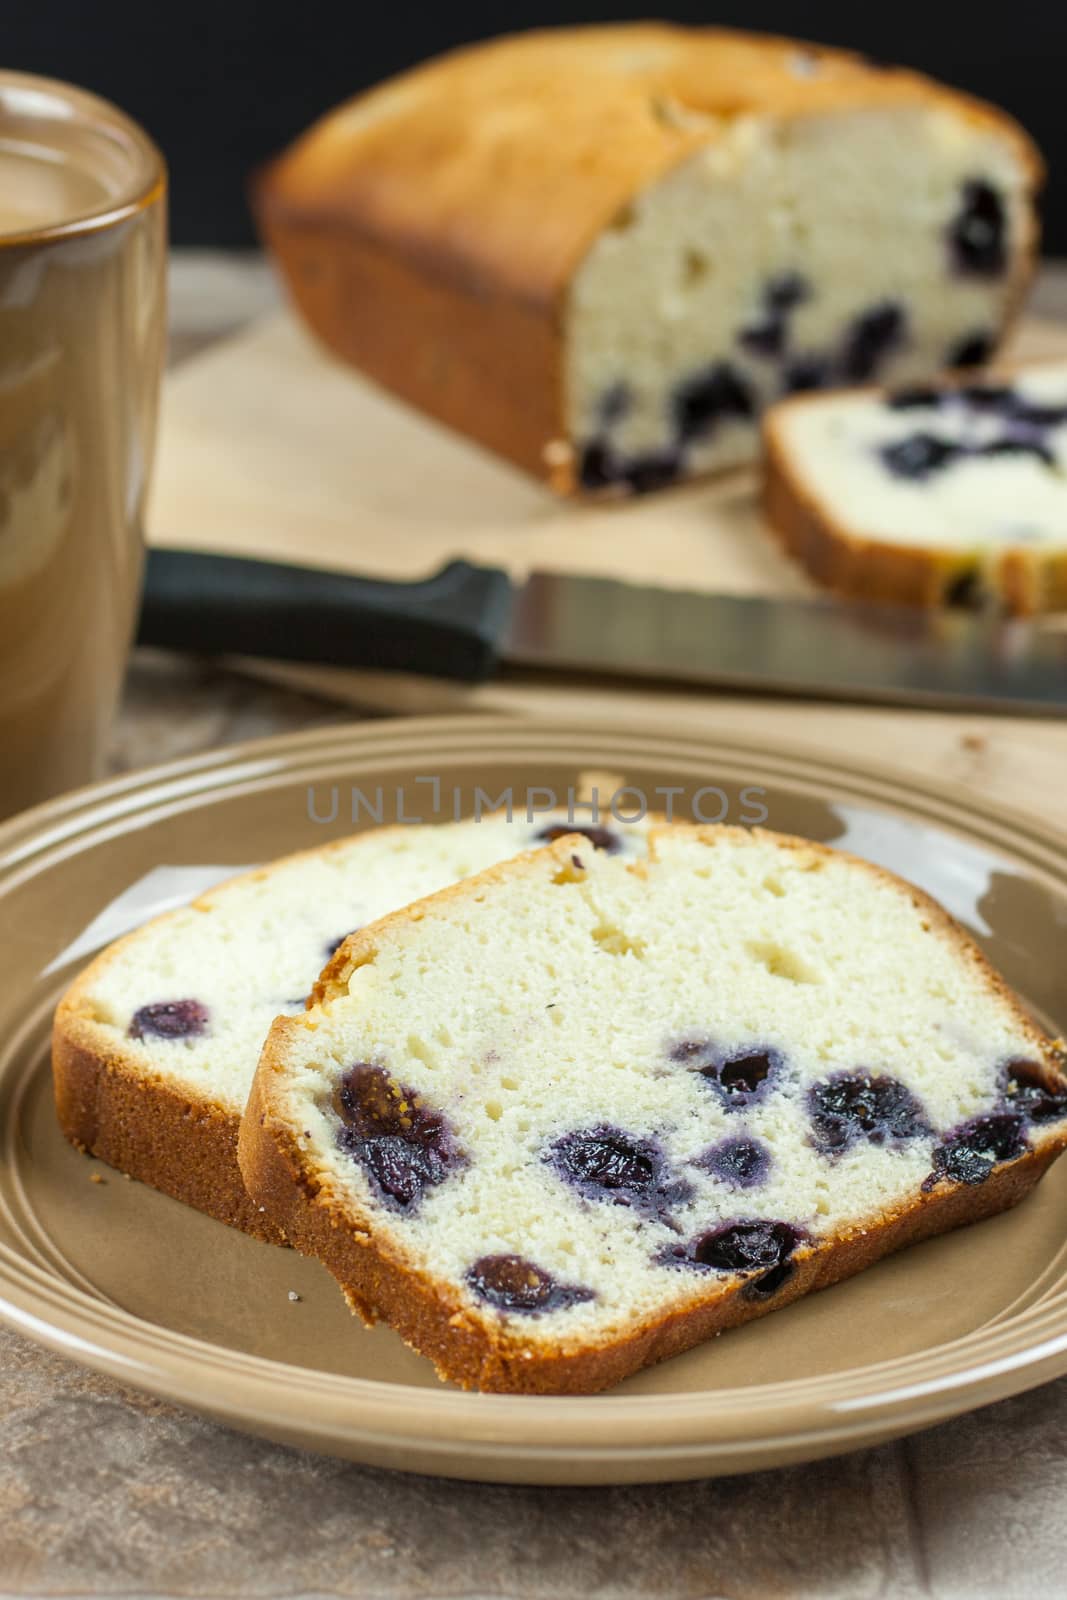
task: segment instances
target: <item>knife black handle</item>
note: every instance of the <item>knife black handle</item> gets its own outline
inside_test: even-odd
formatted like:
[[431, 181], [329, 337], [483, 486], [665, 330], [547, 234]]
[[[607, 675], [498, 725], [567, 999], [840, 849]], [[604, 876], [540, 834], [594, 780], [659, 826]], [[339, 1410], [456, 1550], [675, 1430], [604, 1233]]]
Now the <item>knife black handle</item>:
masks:
[[410, 582], [389, 582], [313, 568], [184, 550], [154, 549], [149, 552], [137, 643], [205, 655], [244, 655], [339, 666], [408, 671], [478, 682], [493, 674], [511, 606], [511, 582], [506, 572], [455, 559], [426, 579]]

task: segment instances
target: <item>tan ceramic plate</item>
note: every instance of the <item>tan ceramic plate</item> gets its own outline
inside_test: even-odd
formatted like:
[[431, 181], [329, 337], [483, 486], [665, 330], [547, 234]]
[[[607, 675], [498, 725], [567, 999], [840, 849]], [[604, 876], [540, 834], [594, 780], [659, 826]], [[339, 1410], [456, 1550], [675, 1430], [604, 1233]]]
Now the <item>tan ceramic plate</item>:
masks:
[[[1067, 842], [1040, 826], [871, 769], [842, 767], [803, 754], [651, 731], [620, 733], [518, 720], [461, 718], [377, 723], [248, 746], [89, 790], [12, 821], [0, 833], [0, 1310], [11, 1323], [70, 1357], [250, 1431], [374, 1464], [490, 1480], [589, 1483], [679, 1478], [771, 1466], [876, 1442], [1067, 1372], [1067, 1160], [1018, 1211], [896, 1256], [855, 1279], [589, 1399], [488, 1397], [450, 1391], [387, 1330], [362, 1331], [318, 1264], [239, 1235], [73, 1152], [59, 1136], [52, 1116], [47, 1055], [49, 1011], [80, 961], [121, 927], [195, 891], [211, 876], [350, 830], [345, 813], [354, 786], [392, 815], [402, 789], [404, 814], [430, 816], [435, 776], [443, 807], [469, 807], [475, 790], [550, 786], [562, 794], [583, 769], [618, 773], [639, 790], [678, 786], [678, 816], [701, 787], [723, 790], [732, 819], [751, 812], [761, 788], [770, 826], [848, 845], [921, 882], [967, 923], [1037, 1012], [1067, 1029], [1059, 950], [1067, 923]], [[705, 793], [705, 814], [721, 803]]]

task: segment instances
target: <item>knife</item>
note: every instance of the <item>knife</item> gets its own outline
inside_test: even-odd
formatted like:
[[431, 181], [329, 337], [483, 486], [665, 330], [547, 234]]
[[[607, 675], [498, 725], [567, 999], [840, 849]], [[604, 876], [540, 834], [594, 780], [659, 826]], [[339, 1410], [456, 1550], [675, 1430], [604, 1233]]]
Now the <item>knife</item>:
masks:
[[138, 643], [206, 655], [240, 655], [353, 668], [398, 670], [471, 682], [489, 679], [503, 663], [846, 700], [1056, 714], [1067, 712], [1067, 636], [1040, 630], [1033, 623], [966, 611], [930, 611], [838, 601], [739, 597], [645, 586], [598, 577], [534, 571], [520, 582], [499, 569], [456, 560], [419, 582], [389, 582], [321, 569], [178, 549], [150, 550]]

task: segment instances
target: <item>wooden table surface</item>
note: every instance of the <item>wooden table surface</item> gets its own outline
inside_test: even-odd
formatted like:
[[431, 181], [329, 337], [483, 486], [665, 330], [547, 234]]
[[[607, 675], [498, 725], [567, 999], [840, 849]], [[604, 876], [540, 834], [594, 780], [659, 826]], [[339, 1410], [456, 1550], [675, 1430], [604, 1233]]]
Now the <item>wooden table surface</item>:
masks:
[[[992, 1596], [1021, 1600], [1067, 1593], [1067, 1379], [895, 1444], [826, 1462], [734, 1479], [644, 1488], [556, 1490], [454, 1484], [371, 1471], [244, 1437], [71, 1365], [10, 1332], [0, 1330], [0, 1594], [241, 1596], [486, 1597], [707, 1600], [788, 1597]], [[858, 750], [1067, 825], [1067, 724], [797, 704], [788, 712], [789, 741], [840, 754]], [[251, 737], [349, 718], [352, 712], [318, 695], [143, 651], [133, 658], [113, 751], [117, 771]], [[177, 260], [174, 277], [175, 359], [188, 356], [275, 303], [269, 275], [256, 259], [197, 256]], [[782, 708], [772, 702], [665, 690], [655, 696], [655, 715], [694, 727], [781, 737]], [[1038, 284], [1038, 309], [1067, 323], [1067, 269], [1054, 269]], [[582, 696], [606, 718], [628, 716], [625, 697], [601, 689]], [[562, 691], [524, 686], [521, 702], [531, 709], [565, 709]]]

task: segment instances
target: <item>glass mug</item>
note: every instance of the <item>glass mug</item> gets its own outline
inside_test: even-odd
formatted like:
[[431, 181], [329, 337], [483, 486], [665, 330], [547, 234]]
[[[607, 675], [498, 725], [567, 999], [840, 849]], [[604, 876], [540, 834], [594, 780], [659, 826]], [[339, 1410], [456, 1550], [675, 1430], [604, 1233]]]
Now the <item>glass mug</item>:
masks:
[[166, 174], [161, 154], [142, 130], [109, 103], [60, 82], [0, 71], [0, 817], [99, 776], [139, 603], [143, 553], [142, 520], [154, 445], [159, 387], [165, 348]]

